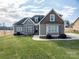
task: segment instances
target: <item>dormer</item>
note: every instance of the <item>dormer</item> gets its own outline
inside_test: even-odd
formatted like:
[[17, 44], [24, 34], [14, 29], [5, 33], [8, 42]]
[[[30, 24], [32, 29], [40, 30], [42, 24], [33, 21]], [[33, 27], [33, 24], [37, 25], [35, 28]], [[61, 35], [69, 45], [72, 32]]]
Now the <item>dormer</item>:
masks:
[[38, 17], [35, 17], [35, 22], [38, 22]]
[[36, 24], [37, 24], [41, 21], [44, 16], [45, 15], [36, 15], [32, 17], [33, 22]]

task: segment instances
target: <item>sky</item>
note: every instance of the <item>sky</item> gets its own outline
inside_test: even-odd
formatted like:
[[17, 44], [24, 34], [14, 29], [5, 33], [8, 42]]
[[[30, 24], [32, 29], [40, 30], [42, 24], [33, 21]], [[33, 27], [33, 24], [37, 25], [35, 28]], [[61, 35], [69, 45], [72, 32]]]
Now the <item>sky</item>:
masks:
[[79, 0], [0, 0], [0, 26], [3, 22], [4, 23], [9, 26], [10, 25], [11, 25], [25, 17], [31, 17], [35, 15], [45, 15], [52, 9], [53, 9], [58, 13], [63, 15], [62, 19], [63, 17], [63, 20], [69, 20], [70, 22], [71, 23], [75, 21], [79, 16]]

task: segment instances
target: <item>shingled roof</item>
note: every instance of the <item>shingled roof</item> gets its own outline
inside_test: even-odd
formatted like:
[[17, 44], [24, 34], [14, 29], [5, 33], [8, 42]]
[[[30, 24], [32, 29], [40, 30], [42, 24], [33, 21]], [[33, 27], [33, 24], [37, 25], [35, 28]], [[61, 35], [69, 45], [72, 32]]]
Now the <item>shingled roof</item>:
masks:
[[22, 23], [29, 17], [25, 17], [27, 18], [24, 18], [14, 24], [15, 25], [22, 25]]

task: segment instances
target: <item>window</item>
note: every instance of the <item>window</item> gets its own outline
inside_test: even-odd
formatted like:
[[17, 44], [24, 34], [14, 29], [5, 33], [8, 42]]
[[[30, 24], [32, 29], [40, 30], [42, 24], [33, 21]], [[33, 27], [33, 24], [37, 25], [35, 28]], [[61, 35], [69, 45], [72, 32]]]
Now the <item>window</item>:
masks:
[[50, 14], [50, 21], [55, 21], [55, 15], [54, 14]]
[[35, 22], [38, 22], [38, 17], [35, 17]]
[[33, 33], [33, 27], [32, 26], [28, 26], [28, 31], [29, 33]]
[[59, 30], [58, 25], [48, 25], [47, 28], [47, 34], [50, 33], [58, 33]]
[[17, 30], [18, 32], [22, 31], [22, 27], [17, 27]]

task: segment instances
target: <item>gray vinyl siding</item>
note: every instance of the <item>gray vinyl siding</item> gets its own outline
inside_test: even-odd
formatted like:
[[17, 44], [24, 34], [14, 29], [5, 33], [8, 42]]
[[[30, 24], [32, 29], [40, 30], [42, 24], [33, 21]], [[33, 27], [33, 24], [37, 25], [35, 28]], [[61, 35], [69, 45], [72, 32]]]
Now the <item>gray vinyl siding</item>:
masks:
[[[34, 25], [32, 21], [28, 19], [26, 22], [21, 25], [14, 25], [14, 33], [17, 33], [18, 31], [18, 29], [16, 28], [20, 27], [23, 29], [20, 31], [19, 32], [25, 35], [34, 34]], [[31, 29], [30, 30], [30, 28], [31, 28]]]
[[40, 30], [40, 35], [46, 35], [46, 24], [40, 24], [40, 29], [39, 32]]
[[[33, 22], [29, 20], [30, 21], [27, 20], [24, 24], [24, 32], [23, 30], [24, 34], [28, 35], [29, 34], [34, 34], [34, 26]], [[32, 31], [28, 31], [31, 30], [27, 28], [32, 27]]]
[[[15, 25], [14, 28], [14, 33], [21, 32], [19, 33], [23, 33], [23, 28], [24, 29], [23, 25]], [[21, 31], [17, 31], [19, 30], [16, 28], [21, 27], [22, 29]]]
[[[32, 25], [25, 25], [24, 28], [23, 32], [25, 32], [23, 33], [27, 35], [30, 34], [34, 34], [34, 26]], [[27, 28], [29, 27], [33, 28], [31, 29]], [[31, 31], [30, 32], [30, 30], [31, 30]]]
[[59, 24], [59, 34], [64, 34], [64, 24]]

